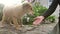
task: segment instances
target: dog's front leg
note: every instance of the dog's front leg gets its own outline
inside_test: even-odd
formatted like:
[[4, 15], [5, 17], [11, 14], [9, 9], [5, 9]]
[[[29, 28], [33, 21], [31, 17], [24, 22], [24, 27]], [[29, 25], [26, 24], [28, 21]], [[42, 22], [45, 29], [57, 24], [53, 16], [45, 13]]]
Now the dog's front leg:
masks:
[[17, 19], [13, 17], [12, 20], [13, 18], [13, 23], [16, 29], [19, 30], [20, 30], [20, 26], [21, 27], [18, 23]]

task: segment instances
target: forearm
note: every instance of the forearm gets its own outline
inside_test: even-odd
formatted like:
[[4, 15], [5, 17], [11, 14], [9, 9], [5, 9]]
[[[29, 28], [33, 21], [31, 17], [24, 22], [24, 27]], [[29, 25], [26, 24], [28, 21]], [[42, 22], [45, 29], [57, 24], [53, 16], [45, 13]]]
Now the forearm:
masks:
[[56, 9], [58, 4], [58, 1], [57, 0], [53, 0], [52, 4], [50, 6], [47, 11], [42, 14], [42, 17], [43, 15], [45, 19], [46, 18], [52, 14]]

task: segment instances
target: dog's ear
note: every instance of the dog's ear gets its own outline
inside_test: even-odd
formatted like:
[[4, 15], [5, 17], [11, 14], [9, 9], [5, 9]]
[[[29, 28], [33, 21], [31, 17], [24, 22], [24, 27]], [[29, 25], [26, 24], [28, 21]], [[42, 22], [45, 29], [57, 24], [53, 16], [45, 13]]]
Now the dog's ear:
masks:
[[23, 5], [23, 9], [32, 9], [32, 5], [29, 3], [24, 3]]

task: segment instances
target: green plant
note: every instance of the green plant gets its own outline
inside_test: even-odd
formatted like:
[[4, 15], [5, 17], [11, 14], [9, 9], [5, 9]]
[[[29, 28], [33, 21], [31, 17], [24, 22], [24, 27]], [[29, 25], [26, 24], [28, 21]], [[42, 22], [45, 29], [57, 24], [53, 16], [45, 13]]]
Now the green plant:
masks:
[[50, 16], [47, 18], [45, 19], [48, 20], [53, 23], [54, 22], [56, 17], [54, 16]]
[[39, 16], [44, 12], [48, 9], [47, 8], [42, 6], [38, 3], [35, 3], [34, 7], [33, 5], [34, 14], [35, 16]]
[[32, 23], [34, 20], [34, 16], [27, 14], [27, 15], [23, 17], [22, 21], [24, 25], [32, 25]]

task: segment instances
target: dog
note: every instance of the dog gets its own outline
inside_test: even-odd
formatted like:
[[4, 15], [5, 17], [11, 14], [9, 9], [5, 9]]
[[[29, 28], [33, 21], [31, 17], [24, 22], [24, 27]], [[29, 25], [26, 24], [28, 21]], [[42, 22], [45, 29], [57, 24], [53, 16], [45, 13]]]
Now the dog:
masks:
[[33, 9], [31, 3], [27, 2], [29, 3], [24, 3], [21, 5], [8, 6], [5, 6], [3, 9], [3, 14], [2, 21], [2, 25], [6, 24], [7, 23], [11, 25], [12, 25], [12, 21], [13, 23], [13, 24], [17, 30], [21, 30], [20, 29], [22, 26], [23, 25], [21, 19], [22, 16], [27, 13], [29, 14], [33, 14]]

